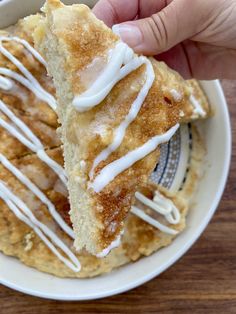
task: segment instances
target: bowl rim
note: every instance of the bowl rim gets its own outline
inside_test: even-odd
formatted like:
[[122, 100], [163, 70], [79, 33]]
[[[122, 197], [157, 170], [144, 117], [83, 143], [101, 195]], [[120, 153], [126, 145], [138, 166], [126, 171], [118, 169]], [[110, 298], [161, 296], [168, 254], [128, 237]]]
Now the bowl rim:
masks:
[[[99, 292], [80, 297], [80, 296], [50, 293], [43, 293], [31, 288], [24, 288], [12, 282], [0, 278], [0, 284], [4, 285], [12, 289], [34, 296], [41, 297], [41, 298], [59, 300], [70, 301], [94, 300], [115, 295], [133, 289], [147, 282], [166, 270], [184, 255], [188, 250], [197, 240], [205, 229], [216, 210], [221, 199], [226, 183], [230, 167], [232, 144], [231, 124], [227, 105], [223, 90], [219, 81], [218, 80], [211, 82], [211, 84], [219, 94], [218, 98], [220, 98], [223, 115], [225, 121], [224, 126], [226, 135], [225, 138], [226, 142], [225, 145], [226, 149], [223, 163], [224, 171], [218, 183], [217, 192], [213, 199], [212, 203], [202, 221], [201, 225], [193, 231], [192, 236], [188, 239], [186, 241], [183, 247], [176, 252], [169, 260], [156, 269], [147, 274], [144, 274], [135, 280], [123, 286], [104, 292]], [[9, 4], [15, 2], [15, 0], [2, 0], [0, 3], [0, 9]]]
[[224, 116], [226, 122], [224, 125], [226, 133], [227, 142], [226, 143], [226, 148], [224, 163], [224, 173], [220, 180], [218, 185], [218, 189], [217, 193], [214, 198], [212, 204], [202, 222], [200, 226], [195, 230], [190, 238], [186, 241], [184, 246], [180, 249], [165, 263], [155, 270], [143, 275], [136, 280], [131, 282], [130, 283], [109, 291], [103, 292], [99, 292], [95, 294], [87, 294], [87, 296], [80, 296], [50, 293], [43, 293], [38, 291], [31, 288], [22, 288], [21, 286], [0, 278], [0, 284], [4, 285], [14, 290], [25, 293], [29, 295], [47, 299], [50, 299], [64, 301], [71, 301], [94, 300], [103, 298], [119, 294], [128, 291], [137, 287], [149, 281], [157, 276], [174, 264], [178, 260], [182, 257], [197, 240], [201, 235], [207, 226], [215, 212], [221, 199], [227, 180], [230, 167], [232, 144], [231, 126], [229, 114], [226, 102], [223, 91], [221, 85], [218, 80], [211, 83], [218, 91], [220, 94]]

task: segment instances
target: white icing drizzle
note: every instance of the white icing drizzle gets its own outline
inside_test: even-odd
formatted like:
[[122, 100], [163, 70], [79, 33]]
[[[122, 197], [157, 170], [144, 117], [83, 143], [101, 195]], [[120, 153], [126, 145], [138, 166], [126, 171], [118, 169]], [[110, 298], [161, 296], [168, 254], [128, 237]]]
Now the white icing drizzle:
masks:
[[[155, 76], [151, 63], [147, 58], [135, 56], [133, 52], [126, 44], [119, 42], [114, 49], [109, 52], [108, 64], [102, 73], [89, 89], [81, 95], [75, 97], [73, 104], [77, 110], [81, 112], [89, 110], [104, 100], [114, 86], [126, 76], [144, 64], [146, 65], [146, 81], [132, 105], [128, 114], [117, 129], [114, 132], [114, 139], [112, 143], [98, 155], [94, 162], [93, 167], [90, 173], [90, 178], [93, 178], [93, 171], [100, 162], [108, 158], [108, 156], [118, 148], [122, 142], [127, 128], [135, 119], [153, 83]], [[71, 250], [45, 225], [36, 218], [24, 202], [11, 192], [4, 183], [0, 181], [0, 197], [8, 206], [13, 213], [22, 221], [32, 228], [35, 232], [55, 255], [67, 266], [77, 273], [80, 269], [80, 264], [78, 260]], [[46, 66], [45, 61], [35, 49], [26, 41], [17, 37], [8, 37], [0, 36], [0, 52], [14, 64], [23, 75], [6, 68], [0, 67], [0, 88], [4, 90], [11, 90], [13, 87], [12, 79], [16, 81], [34, 93], [36, 97], [44, 101], [54, 110], [56, 109], [56, 102], [53, 96], [46, 91], [24, 65], [5, 48], [1, 45], [3, 41], [14, 41], [22, 45], [42, 64]], [[100, 173], [90, 185], [96, 192], [100, 191], [119, 174], [156, 149], [158, 145], [169, 140], [177, 130], [178, 124], [162, 135], [155, 136], [143, 145], [103, 168]], [[36, 154], [43, 161], [56, 172], [65, 185], [67, 180], [64, 169], [47, 155], [41, 142], [25, 124], [0, 100], [0, 109], [11, 121], [13, 125], [0, 118], [0, 125]], [[10, 171], [46, 205], [52, 216], [62, 229], [70, 236], [74, 238], [73, 230], [64, 222], [52, 203], [36, 185], [10, 162], [7, 158], [0, 154], [0, 162]], [[153, 201], [154, 205], [145, 199], [141, 199], [151, 205], [171, 223], [177, 223], [178, 219], [178, 211], [174, 210], [172, 205], [163, 200], [158, 194], [158, 201], [155, 199], [156, 195]], [[134, 214], [165, 232], [173, 234], [178, 232], [165, 226], [153, 219], [138, 208], [133, 205], [132, 210]], [[104, 257], [114, 248], [120, 245], [121, 233], [109, 246], [97, 255], [97, 257]], [[69, 259], [65, 258], [56, 247], [60, 248]], [[178, 98], [176, 93], [172, 93], [174, 98]], [[142, 197], [138, 194], [138, 198]]]
[[14, 41], [21, 44], [37, 59], [41, 64], [45, 66], [46, 69], [47, 65], [46, 62], [38, 52], [25, 40], [15, 36], [11, 37], [4, 36], [0, 36], [0, 41]]
[[179, 232], [166, 226], [162, 224], [155, 219], [148, 215], [142, 210], [135, 206], [132, 206], [131, 211], [134, 214], [149, 224], [153, 226], [163, 232], [166, 233], [173, 235], [175, 235]]
[[94, 189], [93, 190], [98, 193], [117, 176], [122, 172], [129, 168], [138, 161], [142, 159], [149, 154], [155, 150], [157, 146], [170, 140], [170, 138], [174, 135], [178, 128], [180, 124], [177, 124], [174, 126], [165, 133], [161, 135], [158, 135], [152, 138], [140, 147], [128, 153], [124, 156], [112, 162], [103, 168], [99, 174], [96, 177], [92, 183], [89, 183], [89, 187]]
[[194, 95], [190, 95], [189, 99], [194, 108], [194, 114], [196, 114], [202, 117], [205, 117], [206, 116], [206, 112], [203, 109], [200, 103], [196, 98]]
[[[101, 103], [115, 85], [118, 82], [130, 73], [144, 64], [146, 65], [146, 81], [132, 105], [129, 112], [121, 123], [114, 132], [114, 137], [112, 143], [102, 151], [95, 159], [89, 174], [91, 181], [94, 176], [94, 171], [101, 161], [105, 160], [121, 145], [128, 127], [136, 118], [147, 95], [155, 79], [155, 74], [151, 63], [147, 58], [135, 56], [134, 52], [124, 43], [118, 42], [113, 50], [109, 52], [108, 63], [102, 73], [89, 89], [82, 94], [74, 98], [73, 103], [76, 109], [80, 112], [86, 111]], [[90, 182], [88, 186], [98, 193], [119, 174], [150, 153], [161, 143], [169, 140], [168, 133], [167, 131], [166, 135], [161, 135], [153, 138], [146, 143], [141, 147], [104, 167], [94, 180], [93, 182]], [[177, 93], [175, 90], [175, 97]], [[177, 129], [175, 125], [174, 129]]]
[[10, 134], [18, 139], [22, 143], [31, 150], [36, 153], [39, 158], [44, 162], [58, 175], [65, 185], [67, 185], [67, 178], [64, 170], [58, 163], [53, 160], [47, 155], [41, 142], [33, 133], [24, 122], [17, 117], [6, 105], [3, 101], [0, 100], [0, 110], [12, 121], [14, 125], [9, 124], [5, 120], [0, 117], [0, 125], [7, 130]]
[[[98, 164], [102, 161], [107, 159], [111, 153], [113, 153], [121, 144], [125, 135], [125, 133], [129, 125], [134, 121], [137, 116], [146, 97], [153, 83], [155, 78], [155, 74], [151, 63], [148, 59], [143, 57], [138, 57], [139, 65], [146, 64], [146, 81], [144, 85], [141, 89], [137, 97], [131, 106], [129, 112], [121, 123], [114, 132], [114, 138], [112, 143], [97, 156], [93, 163], [93, 166], [90, 172], [90, 179], [94, 178], [93, 177], [94, 171]], [[127, 67], [131, 65], [132, 61], [126, 65]]]
[[[19, 219], [32, 228], [35, 232], [52, 252], [68, 267], [75, 272], [79, 272], [81, 267], [77, 258], [73, 253], [53, 231], [37, 219], [25, 203], [9, 190], [4, 183], [0, 181], [0, 198], [7, 204], [9, 208]], [[16, 65], [17, 68], [22, 72], [24, 76], [6, 68], [0, 68], [0, 74], [5, 75], [0, 77], [0, 89], [9, 90], [13, 88], [13, 83], [11, 79], [15, 80], [35, 94], [35, 96], [44, 101], [53, 109], [56, 110], [56, 103], [54, 97], [43, 89], [39, 83], [24, 66], [24, 65], [2, 46], [2, 41], [15, 41], [21, 44], [40, 62], [46, 67], [46, 63], [38, 53], [28, 42], [16, 37], [0, 37], [0, 52], [7, 58]], [[27, 147], [31, 150], [57, 174], [65, 185], [67, 184], [67, 178], [64, 169], [56, 162], [49, 157], [46, 153], [42, 143], [36, 135], [29, 129], [27, 125], [14, 114], [7, 106], [4, 102], [0, 100], [0, 110], [4, 115], [8, 117], [11, 123], [6, 122], [3, 118], [0, 118], [0, 125]], [[0, 162], [23, 184], [44, 204], [46, 205], [51, 215], [57, 223], [67, 235], [74, 239], [74, 233], [70, 226], [68, 226], [57, 211], [54, 205], [40, 189], [27, 177], [18, 169], [4, 156], [0, 153]], [[68, 258], [64, 257], [57, 248], [58, 247]]]
[[[122, 79], [130, 73], [141, 66], [142, 64], [146, 64], [146, 81], [139, 93], [137, 98], [131, 106], [129, 113], [114, 132], [114, 137], [112, 143], [95, 158], [90, 174], [91, 181], [94, 175], [94, 171], [100, 162], [106, 160], [121, 144], [128, 126], [134, 121], [155, 79], [155, 74], [151, 63], [146, 57], [135, 57], [134, 52], [125, 44], [120, 41], [110, 53], [108, 63], [103, 72], [87, 91], [73, 99], [73, 104], [79, 112], [87, 111], [101, 103], [109, 93], [114, 86]], [[95, 181], [89, 183], [89, 187], [94, 189], [94, 191], [98, 193], [118, 175], [133, 165], [134, 163], [143, 158], [156, 149], [158, 145], [169, 140], [180, 126], [176, 125], [163, 135], [159, 135], [152, 138], [142, 146], [130, 152], [126, 155], [104, 167], [94, 180]], [[171, 223], [177, 223], [180, 218], [179, 212], [171, 201], [167, 202], [159, 195], [158, 200], [156, 195], [154, 201], [148, 199], [139, 193], [137, 193], [137, 198], [142, 199], [142, 201], [161, 214]], [[175, 234], [176, 231], [165, 226], [154, 220], [136, 207], [133, 207], [133, 212], [146, 221], [149, 220], [151, 224], [168, 233]], [[105, 257], [120, 241], [120, 235], [116, 240], [112, 242], [110, 246], [97, 255], [99, 257]], [[176, 90], [171, 88], [170, 92], [176, 101], [181, 101], [182, 95]], [[116, 27], [113, 27], [113, 31], [116, 32]], [[162, 206], [167, 204], [167, 209]]]
[[[0, 74], [7, 76], [13, 79], [18, 82], [22, 85], [28, 89], [33, 93], [34, 93], [36, 97], [47, 103], [50, 101], [45, 93], [42, 93], [40, 89], [39, 89], [34, 85], [27, 79], [23, 76], [19, 74], [18, 73], [6, 68], [0, 67]], [[0, 75], [0, 79], [3, 78], [5, 79], [5, 82], [7, 82], [9, 86], [9, 84], [11, 81], [5, 77], [1, 76]], [[52, 106], [55, 107], [51, 109], [55, 110], [56, 108], [51, 102], [51, 108]], [[1, 88], [1, 84], [0, 86]]]
[[[0, 52], [17, 67], [25, 77], [26, 80], [27, 78], [28, 83], [31, 87], [31, 89], [37, 89], [44, 99], [45, 103], [46, 101], [52, 109], [55, 110], [57, 105], [54, 97], [43, 88], [37, 80], [20, 61], [14, 56], [5, 48], [3, 47], [2, 42], [7, 40], [12, 41], [16, 41], [24, 46], [27, 49], [36, 57], [38, 61], [45, 65], [45, 62], [35, 49], [28, 43], [26, 45], [26, 41], [22, 40], [19, 38], [16, 40], [16, 37], [9, 37], [0, 36]], [[22, 77], [20, 80], [22, 81]], [[15, 74], [17, 74], [16, 71]]]
[[[139, 201], [153, 210], [164, 217], [168, 223], [175, 225], [179, 223], [181, 218], [180, 214], [178, 209], [173, 202], [162, 195], [159, 191], [155, 191], [155, 194], [153, 200], [151, 200], [144, 195], [139, 192], [135, 192], [135, 196]], [[136, 206], [132, 206], [132, 212], [139, 216], [140, 218], [144, 217], [145, 217], [145, 221], [149, 223], [157, 228], [163, 232], [174, 235], [178, 233], [177, 231], [162, 224], [145, 213], [140, 209]], [[141, 217], [140, 216], [140, 212], [141, 210], [143, 216]]]
[[[73, 253], [55, 233], [49, 228], [35, 217], [31, 211], [23, 201], [10, 191], [4, 183], [0, 180], [0, 197], [7, 205], [12, 212], [22, 221], [34, 230], [35, 232], [52, 252], [68, 267], [75, 272], [80, 272], [81, 266], [77, 258]], [[57, 246], [69, 259], [65, 258], [56, 247]]]
[[12, 81], [4, 77], [0, 76], [0, 89], [6, 90], [10, 90], [13, 86], [13, 83], [11, 82]]
[[180, 115], [179, 113], [180, 117], [184, 117], [185, 115], [184, 111], [182, 110], [180, 110]]
[[3, 165], [5, 167], [21, 182], [30, 190], [40, 199], [42, 203], [46, 205], [50, 213], [55, 220], [62, 229], [73, 239], [75, 238], [73, 230], [67, 225], [56, 210], [55, 206], [38, 187], [27, 177], [18, 169], [5, 157], [0, 153], [0, 161]]
[[178, 102], [182, 100], [182, 96], [180, 92], [179, 92], [175, 89], [171, 89], [170, 92], [174, 99], [174, 100]]
[[122, 234], [119, 234], [121, 235], [117, 235], [119, 236], [112, 242], [111, 243], [109, 246], [102, 251], [96, 255], [96, 257], [101, 258], [103, 258], [107, 256], [110, 252], [112, 250], [115, 248], [116, 248], [120, 245], [121, 241], [121, 238]]
[[[86, 111], [91, 109], [101, 103], [109, 93], [114, 86], [122, 79], [130, 73], [136, 69], [140, 67], [143, 62], [140, 58], [137, 57], [132, 60], [133, 56], [133, 52], [125, 43], [119, 42], [109, 53], [110, 57], [107, 64], [105, 68], [96, 81], [92, 85], [90, 88], [80, 95], [74, 97], [73, 104], [76, 109], [80, 112]], [[122, 67], [123, 63], [126, 65]]]

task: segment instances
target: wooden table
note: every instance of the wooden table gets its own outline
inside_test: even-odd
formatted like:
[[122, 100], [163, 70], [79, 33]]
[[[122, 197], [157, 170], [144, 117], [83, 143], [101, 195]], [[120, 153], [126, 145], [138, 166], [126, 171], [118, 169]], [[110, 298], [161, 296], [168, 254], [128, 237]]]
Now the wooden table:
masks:
[[144, 285], [138, 288], [124, 294], [96, 301], [84, 302], [63, 302], [43, 300], [25, 295], [11, 290], [0, 285], [0, 314], [34, 314], [41, 313], [45, 314], [82, 313], [176, 313], [186, 314], [205, 313], [224, 314], [236, 313], [236, 138], [234, 137], [236, 134], [236, 82], [228, 81], [223, 81], [223, 85], [230, 109], [232, 125], [233, 129], [234, 145], [231, 169], [227, 186], [224, 195], [217, 212], [207, 229], [197, 242], [183, 258], [163, 274]]

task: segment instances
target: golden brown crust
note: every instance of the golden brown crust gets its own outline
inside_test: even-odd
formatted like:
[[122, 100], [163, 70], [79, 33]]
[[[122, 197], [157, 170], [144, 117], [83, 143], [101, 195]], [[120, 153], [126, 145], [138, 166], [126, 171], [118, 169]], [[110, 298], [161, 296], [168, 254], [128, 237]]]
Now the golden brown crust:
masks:
[[[77, 255], [82, 265], [82, 271], [77, 274], [73, 272], [58, 260], [33, 231], [16, 217], [4, 203], [0, 200], [0, 249], [4, 254], [17, 257], [24, 263], [39, 270], [61, 277], [90, 277], [108, 272], [115, 268], [130, 262], [135, 261], [143, 256], [147, 256], [160, 248], [170, 244], [174, 237], [163, 233], [157, 230], [133, 215], [129, 214], [126, 222], [125, 233], [122, 239], [122, 245], [116, 249], [105, 259], [98, 259], [84, 252]], [[31, 152], [26, 152], [23, 146], [0, 128], [0, 137], [2, 145], [0, 143], [0, 153], [11, 159], [11, 162], [33, 181], [43, 191], [54, 204], [61, 216], [69, 223], [69, 205], [65, 189], [55, 173], [42, 162]], [[16, 95], [7, 95], [0, 90], [1, 95], [17, 116], [23, 120], [37, 135], [48, 148], [47, 153], [63, 166], [63, 158], [60, 148], [54, 148], [59, 142], [55, 132], [57, 124], [55, 113], [47, 105], [41, 102], [27, 90], [28, 99], [25, 103]], [[60, 229], [48, 214], [47, 208], [4, 167], [0, 165], [0, 179], [7, 183], [17, 195], [25, 201], [32, 210], [37, 212], [39, 218], [50, 222], [52, 229], [59, 233], [61, 238], [72, 246], [72, 241]], [[193, 187], [199, 179], [198, 170], [201, 165], [201, 143], [199, 139], [195, 154], [194, 170], [190, 170], [191, 177], [183, 188], [181, 197], [172, 194], [159, 187], [162, 193], [173, 200], [181, 212], [182, 216], [181, 224], [176, 227], [180, 232], [185, 226], [184, 220], [188, 207], [185, 200], [194, 192]], [[31, 36], [33, 28], [38, 24], [39, 16], [33, 16], [20, 22], [16, 28], [12, 30], [15, 34], [32, 42]], [[38, 69], [33, 72], [40, 81], [45, 81], [46, 71], [38, 67], [37, 60], [34, 66]], [[143, 191], [147, 196], [151, 197], [154, 188], [152, 184], [147, 184]], [[18, 54], [19, 47], [11, 46], [11, 51]], [[47, 82], [44, 88], [53, 88], [52, 84], [48, 87]], [[27, 60], [22, 60], [28, 68]], [[10, 62], [4, 65], [10, 67]], [[0, 55], [0, 65], [2, 59]]]
[[[126, 224], [125, 233], [123, 237], [121, 246], [113, 251], [107, 258], [103, 259], [96, 258], [84, 252], [76, 254], [82, 265], [82, 269], [80, 273], [74, 273], [57, 259], [32, 230], [18, 219], [9, 209], [4, 202], [0, 201], [0, 248], [5, 254], [15, 256], [21, 259], [25, 264], [60, 277], [92, 277], [110, 271], [114, 268], [138, 259], [142, 256], [147, 256], [155, 250], [168, 244], [172, 241], [173, 237], [157, 230], [133, 215], [129, 215]], [[54, 188], [57, 181], [56, 177], [51, 170], [40, 161], [35, 155], [30, 155], [16, 160], [12, 160], [12, 163], [30, 178], [35, 184], [41, 188], [55, 205], [59, 213], [68, 221], [69, 215], [66, 209], [69, 206], [67, 197], [60, 193], [56, 193]], [[9, 172], [4, 168], [0, 166], [0, 180], [3, 180], [13, 191], [17, 195], [32, 209], [37, 218], [45, 223], [49, 223], [52, 229], [67, 243], [72, 247], [72, 240], [65, 235], [47, 212], [46, 207]], [[171, 199], [181, 211], [182, 219], [179, 225], [175, 225], [175, 229], [181, 231], [185, 225], [185, 216], [187, 208], [184, 200], [159, 187], [160, 192]], [[156, 189], [156, 185], [148, 184], [142, 190], [147, 196], [151, 197]], [[57, 149], [49, 152], [50, 156], [59, 162], [61, 159], [61, 152]], [[61, 204], [67, 205], [61, 208]]]
[[[0, 88], [0, 99], [7, 103], [11, 108], [16, 109], [20, 112], [33, 118], [49, 125], [55, 128], [58, 127], [57, 119], [56, 115], [46, 103], [35, 97], [35, 95], [26, 88], [20, 84], [14, 81], [14, 86], [13, 91], [5, 91]], [[47, 91], [52, 94], [55, 94], [55, 89], [50, 78], [48, 77], [47, 72], [44, 66], [39, 62], [35, 58], [34, 60], [21, 45], [16, 45], [15, 42], [4, 42], [4, 47], [18, 59], [20, 60], [23, 65], [27, 68], [40, 83], [43, 87]], [[5, 67], [20, 74], [21, 74], [17, 67], [7, 59], [0, 53], [0, 61], [1, 67]], [[33, 45], [32, 41], [32, 37], [24, 31], [19, 32], [19, 28], [22, 29], [21, 25], [24, 23], [20, 22], [19, 27], [13, 30], [13, 35], [19, 36], [22, 38], [26, 39], [29, 43]], [[38, 20], [40, 19], [38, 16]]]
[[[36, 97], [34, 93], [15, 80], [12, 80], [13, 84], [13, 88], [7, 91], [3, 89], [0, 89], [0, 98], [18, 118], [24, 122], [40, 140], [46, 149], [60, 146], [61, 144], [55, 130], [58, 128], [57, 116], [54, 111], [50, 108], [48, 104]], [[47, 72], [44, 66], [34, 58], [30, 54], [22, 45], [17, 44], [14, 42], [4, 42], [3, 46], [24, 65], [29, 72], [38, 80], [43, 88], [48, 92], [53, 95], [55, 94], [55, 89], [50, 78], [48, 77]], [[1, 144], [0, 142], [0, 151], [9, 159], [17, 158], [32, 153], [26, 146], [22, 144], [1, 126], [0, 131]], [[10, 30], [11, 35], [20, 37], [26, 40], [32, 45], [32, 31], [39, 22], [42, 16], [38, 15], [35, 15], [19, 21], [18, 25]], [[1, 67], [6, 68], [22, 75], [18, 68], [2, 54], [0, 54], [0, 63]], [[0, 111], [0, 117], [10, 124], [12, 122]], [[8, 31], [0, 31], [0, 35], [9, 35]]]
[[[34, 233], [30, 228], [16, 218], [5, 204], [1, 202], [0, 205], [0, 248], [5, 254], [15, 256], [21, 259], [25, 264], [61, 277], [90, 277], [111, 271], [111, 269], [138, 259], [143, 256], [147, 256], [156, 250], [171, 243], [173, 236], [165, 234], [157, 230], [133, 215], [129, 215], [126, 224], [125, 233], [122, 239], [122, 245], [116, 249], [105, 259], [98, 259], [85, 253], [78, 254], [78, 257], [82, 264], [82, 270], [79, 274], [74, 273], [60, 262], [48, 249]], [[43, 190], [55, 205], [58, 211], [67, 221], [69, 220], [68, 209], [69, 205], [66, 195], [55, 191], [55, 186], [58, 180], [54, 173], [34, 155], [30, 155], [16, 160], [12, 160], [12, 163], [20, 169], [38, 186]], [[46, 209], [34, 196], [31, 192], [27, 191], [6, 169], [0, 168], [0, 179], [5, 181], [14, 191], [19, 197], [23, 198], [28, 205], [32, 208], [32, 203], [37, 205], [37, 212], [50, 220], [54, 230], [58, 230], [58, 225], [50, 219]], [[181, 192], [187, 199], [194, 192], [193, 188], [199, 179], [198, 172], [201, 165], [201, 143], [194, 130], [194, 150], [192, 158], [194, 162], [194, 167], [191, 166], [190, 171], [193, 175], [187, 179], [186, 185]], [[176, 195], [172, 194], [159, 186], [159, 191], [164, 195], [172, 200], [181, 211], [182, 219], [180, 224], [174, 227], [180, 231], [185, 227], [184, 218], [188, 209], [185, 199]], [[142, 193], [151, 198], [156, 187], [154, 184], [149, 184], [141, 188]], [[51, 157], [62, 164], [62, 156], [59, 148], [48, 152]], [[61, 232], [60, 236], [67, 241], [72, 241]], [[198, 159], [198, 165], [195, 164]]]
[[[54, 147], [60, 146], [60, 142], [58, 137], [56, 134], [56, 129], [42, 122], [19, 111], [12, 108], [12, 110], [16, 116], [26, 124], [34, 133], [41, 141], [45, 148]], [[4, 128], [0, 128], [0, 136], [1, 140], [0, 145], [0, 149], [1, 153], [5, 155], [9, 159], [18, 158], [27, 154], [31, 154], [31, 150], [27, 148], [24, 144], [21, 143], [6, 130]], [[11, 121], [2, 113], [0, 113], [0, 118], [11, 124]], [[5, 104], [9, 105], [11, 102], [10, 96], [5, 100]]]
[[68, 53], [68, 58], [64, 68], [70, 75], [72, 80], [73, 92], [75, 94], [83, 92], [86, 88], [83, 81], [78, 74], [78, 70], [83, 70], [89, 64], [91, 64], [94, 59], [94, 55], [106, 58], [108, 49], [111, 49], [111, 44], [118, 40], [118, 37], [111, 32], [107, 32], [107, 28], [103, 22], [95, 18], [95, 16], [91, 14], [91, 10], [85, 5], [64, 6], [60, 1], [55, 0], [51, 0], [46, 3], [46, 13], [48, 14], [48, 18], [52, 20], [54, 33], [58, 39], [59, 43], [66, 44], [65, 48]]
[[[62, 126], [61, 131], [64, 150], [65, 164], [69, 179], [70, 200], [72, 209], [72, 219], [77, 237], [75, 244], [78, 248], [86, 247], [90, 252], [97, 253], [108, 246], [120, 233], [124, 225], [124, 220], [132, 204], [134, 192], [146, 181], [156, 164], [159, 153], [158, 149], [129, 168], [121, 173], [98, 194], [86, 188], [89, 181], [89, 172], [97, 155], [112, 142], [114, 130], [126, 116], [132, 103], [137, 96], [145, 80], [145, 66], [143, 66], [120, 81], [100, 104], [94, 108], [84, 113], [79, 113], [71, 104], [73, 97], [81, 93], [86, 89], [85, 78], [88, 71], [95, 73], [90, 82], [96, 79], [98, 68], [94, 63], [98, 59], [102, 63], [106, 62], [108, 50], [114, 47], [119, 39], [105, 24], [97, 19], [85, 5], [64, 6], [59, 1], [49, 0], [44, 8], [47, 16], [36, 32], [35, 37], [37, 45], [49, 64], [49, 71], [55, 80], [59, 102], [58, 113]], [[193, 107], [189, 101], [189, 85], [175, 72], [171, 70], [164, 64], [151, 59], [154, 68], [156, 79], [136, 119], [128, 128], [124, 139], [119, 148], [95, 168], [95, 177], [107, 165], [147, 142], [152, 137], [164, 133], [177, 123], [183, 120], [187, 121], [193, 112]], [[180, 96], [178, 100], [171, 92], [172, 88], [176, 90]], [[86, 208], [86, 212], [92, 214], [87, 216], [81, 212], [81, 207]], [[81, 160], [86, 163], [86, 169], [81, 169], [80, 164]], [[84, 203], [78, 201], [79, 190]], [[111, 222], [117, 227], [111, 230], [109, 227]], [[88, 232], [87, 238], [81, 235], [86, 232], [83, 228]], [[77, 213], [81, 214], [78, 222]], [[59, 73], [59, 65], [63, 70]], [[78, 178], [83, 183], [78, 183]]]

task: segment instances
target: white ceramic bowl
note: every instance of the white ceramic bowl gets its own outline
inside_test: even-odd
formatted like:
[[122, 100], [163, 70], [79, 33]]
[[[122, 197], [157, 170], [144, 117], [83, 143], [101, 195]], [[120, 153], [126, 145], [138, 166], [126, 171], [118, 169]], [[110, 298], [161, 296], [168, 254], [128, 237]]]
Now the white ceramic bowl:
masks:
[[[142, 259], [134, 264], [130, 264], [101, 277], [90, 279], [61, 279], [40, 272], [24, 265], [17, 260], [0, 254], [0, 283], [17, 290], [36, 296], [60, 300], [82, 300], [95, 299], [113, 295], [123, 292], [138, 286], [158, 275], [169, 267], [174, 263], [190, 248], [206, 227], [217, 207], [224, 189], [229, 169], [231, 152], [231, 133], [229, 117], [226, 103], [222, 89], [218, 81], [201, 83], [215, 111], [214, 117], [201, 123], [201, 128], [205, 138], [207, 149], [207, 165], [206, 173], [195, 196], [195, 206], [191, 210], [187, 220], [187, 228], [171, 245], [148, 257]], [[8, 26], [16, 22], [19, 18], [38, 11], [44, 0], [3, 0], [0, 4], [0, 28]], [[80, 1], [91, 5], [97, 1]], [[68, 3], [77, 1], [64, 1]]]

